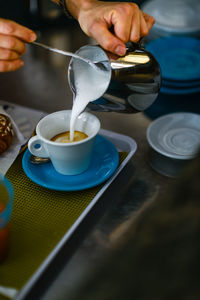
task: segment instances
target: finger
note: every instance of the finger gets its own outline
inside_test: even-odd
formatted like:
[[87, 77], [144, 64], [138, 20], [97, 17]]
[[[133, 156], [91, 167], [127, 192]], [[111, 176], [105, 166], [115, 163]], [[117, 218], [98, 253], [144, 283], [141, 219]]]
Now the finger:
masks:
[[3, 34], [8, 35], [12, 35], [26, 42], [31, 42], [35, 40], [36, 38], [36, 34], [31, 30], [13, 21], [0, 18], [0, 33]]
[[145, 20], [142, 14], [141, 13], [140, 22], [140, 33], [141, 37], [146, 36], [148, 35], [149, 31], [149, 29]]
[[149, 31], [150, 31], [153, 26], [155, 22], [155, 19], [151, 16], [144, 12], [142, 13], [144, 18]]
[[19, 58], [19, 54], [17, 52], [9, 50], [9, 49], [0, 48], [0, 60], [15, 60]]
[[139, 41], [140, 37], [140, 26], [141, 28], [140, 21], [140, 14], [134, 14], [132, 21], [132, 27], [130, 35], [130, 41], [135, 42]]
[[22, 60], [18, 59], [16, 60], [10, 61], [0, 60], [0, 72], [7, 72], [14, 71], [18, 69], [24, 65], [24, 62]]
[[0, 42], [1, 48], [3, 48], [13, 50], [19, 54], [21, 54], [20, 55], [24, 53], [26, 48], [24, 42], [23, 42], [17, 38], [13, 36], [11, 36], [0, 34]]
[[124, 43], [119, 39], [112, 34], [104, 23], [98, 23], [96, 22], [93, 26], [90, 32], [91, 36], [106, 50], [110, 52], [114, 53], [121, 56], [125, 55], [126, 51], [126, 47]]
[[114, 27], [114, 32], [116, 36], [117, 37], [122, 41], [125, 43], [129, 41], [130, 34], [131, 30], [132, 22], [133, 9], [131, 4], [126, 3], [122, 3], [124, 4], [120, 6], [118, 4], [118, 8], [112, 15], [111, 22]]

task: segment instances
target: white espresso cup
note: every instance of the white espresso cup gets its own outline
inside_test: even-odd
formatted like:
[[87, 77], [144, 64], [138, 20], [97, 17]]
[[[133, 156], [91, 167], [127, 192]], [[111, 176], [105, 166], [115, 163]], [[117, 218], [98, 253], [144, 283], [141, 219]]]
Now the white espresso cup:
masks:
[[31, 153], [36, 156], [43, 157], [49, 157], [56, 171], [62, 174], [67, 175], [76, 175], [81, 173], [87, 170], [89, 166], [91, 159], [95, 138], [98, 133], [100, 129], [100, 122], [98, 118], [90, 113], [84, 112], [80, 115], [78, 117], [75, 124], [75, 130], [85, 133], [88, 137], [80, 141], [73, 142], [69, 143], [63, 143], [51, 141], [52, 138], [58, 134], [70, 130], [70, 126], [71, 110], [65, 110], [61, 111], [55, 112], [46, 116], [40, 120], [36, 127], [36, 136], [31, 137], [28, 143], [28, 148]]

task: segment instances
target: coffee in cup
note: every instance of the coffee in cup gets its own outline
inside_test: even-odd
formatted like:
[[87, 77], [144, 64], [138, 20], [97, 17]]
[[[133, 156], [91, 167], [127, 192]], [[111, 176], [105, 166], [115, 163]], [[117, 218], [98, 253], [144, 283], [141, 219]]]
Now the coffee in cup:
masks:
[[51, 141], [62, 143], [68, 143], [75, 142], [83, 140], [89, 136], [83, 132], [79, 131], [76, 131], [75, 129], [73, 139], [71, 142], [70, 137], [70, 131], [63, 132], [56, 135], [52, 138], [51, 137]]

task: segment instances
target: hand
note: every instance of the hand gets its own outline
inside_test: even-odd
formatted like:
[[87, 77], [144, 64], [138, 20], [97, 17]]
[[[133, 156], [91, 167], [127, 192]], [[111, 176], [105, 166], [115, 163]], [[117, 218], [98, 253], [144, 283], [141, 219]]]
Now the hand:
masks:
[[[125, 54], [126, 50], [125, 43], [129, 41], [136, 42], [142, 37], [147, 36], [155, 21], [153, 17], [141, 11], [135, 3], [127, 2], [105, 2], [94, 0], [68, 0], [66, 3], [69, 10], [78, 21], [83, 31], [89, 36], [93, 37], [104, 49], [121, 56]], [[112, 29], [112, 34], [110, 29]]]
[[36, 34], [31, 30], [10, 20], [0, 18], [0, 72], [4, 72], [17, 70], [18, 69], [23, 66], [24, 62], [21, 60], [20, 56], [25, 53], [25, 42], [31, 42], [35, 40], [36, 38]]

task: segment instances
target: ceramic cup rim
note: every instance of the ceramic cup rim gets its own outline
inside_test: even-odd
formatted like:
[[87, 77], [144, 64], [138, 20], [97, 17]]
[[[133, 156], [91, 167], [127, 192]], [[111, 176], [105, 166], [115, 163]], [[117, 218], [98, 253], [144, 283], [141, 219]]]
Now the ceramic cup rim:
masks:
[[[38, 123], [36, 127], [36, 134], [38, 138], [47, 144], [48, 144], [61, 147], [70, 147], [72, 146], [81, 144], [86, 142], [90, 140], [95, 136], [97, 135], [100, 129], [101, 125], [99, 119], [94, 115], [88, 112], [84, 112], [79, 115], [78, 117], [80, 117], [84, 115], [88, 115], [91, 116], [96, 120], [98, 129], [92, 134], [86, 138], [82, 140], [68, 143], [63, 143], [52, 141], [49, 139], [42, 136], [40, 129], [40, 127], [42, 124], [44, 122], [51, 116], [58, 114], [59, 116], [59, 114], [67, 112], [68, 113], [72, 111], [73, 110], [61, 110], [49, 114], [42, 118]], [[59, 131], [58, 134], [60, 133]]]

